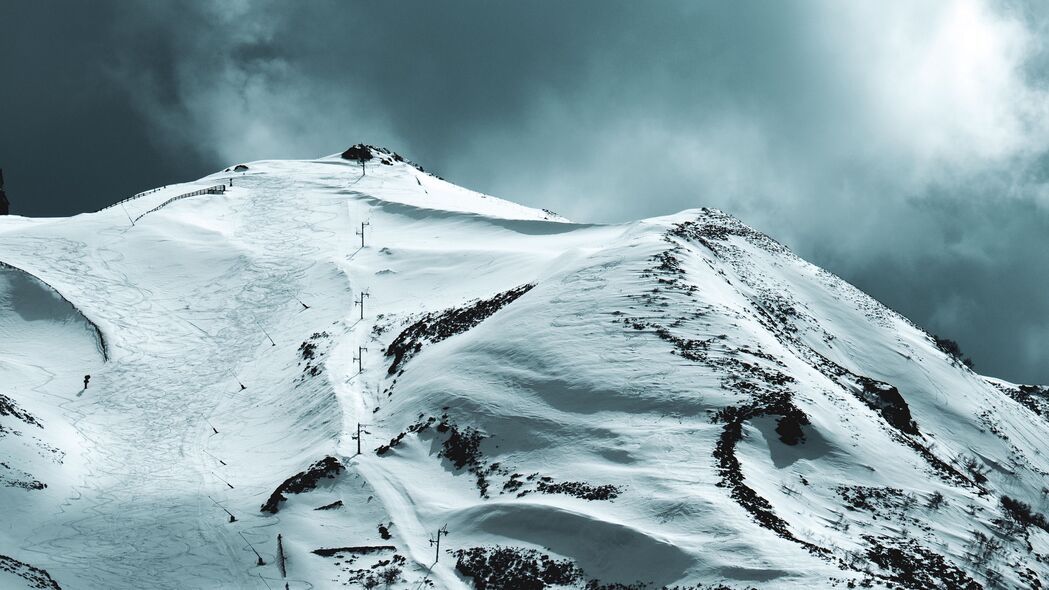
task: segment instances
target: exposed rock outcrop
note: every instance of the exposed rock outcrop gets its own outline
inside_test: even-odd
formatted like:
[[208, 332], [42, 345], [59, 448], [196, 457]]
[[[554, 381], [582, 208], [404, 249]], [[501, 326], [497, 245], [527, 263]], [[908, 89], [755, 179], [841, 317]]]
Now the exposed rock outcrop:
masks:
[[1, 168], [0, 170], [0, 215], [8, 215], [10, 212], [10, 204], [8, 199], [4, 190], [4, 186], [3, 173]]

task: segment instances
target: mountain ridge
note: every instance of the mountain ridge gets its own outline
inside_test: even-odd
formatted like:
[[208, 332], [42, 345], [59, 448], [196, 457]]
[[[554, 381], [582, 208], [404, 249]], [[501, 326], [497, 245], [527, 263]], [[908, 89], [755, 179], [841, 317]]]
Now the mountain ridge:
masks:
[[[704, 209], [615, 225], [583, 224], [449, 184], [386, 150], [360, 145], [353, 152], [313, 160], [248, 162], [189, 183], [149, 191], [101, 212], [53, 220], [0, 219], [0, 261], [38, 278], [93, 322], [108, 345], [107, 359], [58, 311], [31, 320], [18, 312], [10, 275], [0, 274], [0, 334], [13, 345], [0, 350], [1, 393], [21, 409], [0, 415], [8, 471], [25, 471], [47, 488], [2, 487], [0, 497], [29, 516], [0, 535], [0, 556], [45, 572], [63, 588], [114, 588], [417, 587], [459, 588], [1038, 587], [1049, 577], [1044, 485], [1047, 390], [979, 376], [909, 320], [723, 211]], [[44, 425], [32, 436], [10, 424], [26, 413]], [[34, 583], [8, 570], [7, 585]]]

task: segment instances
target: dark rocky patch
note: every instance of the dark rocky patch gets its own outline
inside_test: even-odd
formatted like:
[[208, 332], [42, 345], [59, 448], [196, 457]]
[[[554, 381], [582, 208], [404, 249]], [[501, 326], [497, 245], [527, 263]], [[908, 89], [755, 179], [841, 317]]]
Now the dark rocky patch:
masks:
[[917, 504], [917, 499], [914, 495], [906, 493], [897, 488], [841, 485], [837, 487], [836, 491], [843, 501], [846, 508], [850, 510], [870, 513], [873, 519], [892, 519], [898, 521], [904, 519], [907, 512]]
[[[764, 409], [747, 406], [741, 407], [730, 406], [719, 411], [715, 416], [715, 421], [724, 422], [723, 430], [715, 447], [714, 456], [717, 463], [720, 480], [716, 485], [729, 489], [731, 498], [752, 516], [759, 525], [775, 533], [781, 537], [799, 544], [814, 554], [827, 554], [826, 549], [798, 538], [790, 530], [788, 523], [776, 514], [771, 503], [746, 484], [740, 463], [735, 453], [735, 447], [743, 437], [743, 424], [745, 420], [767, 414]], [[784, 407], [780, 407], [777, 411], [790, 411]]]
[[330, 335], [327, 331], [313, 333], [308, 339], [301, 343], [298, 349], [303, 362], [305, 363], [303, 370], [304, 375], [315, 376], [319, 375], [322, 369], [318, 361], [319, 347], [330, 339]]
[[449, 434], [442, 444], [442, 450], [438, 455], [448, 459], [457, 470], [466, 469], [475, 476], [477, 486], [482, 497], [488, 497], [489, 483], [487, 479], [488, 473], [482, 461], [483, 457], [480, 448], [480, 443], [486, 436], [479, 431], [471, 427], [460, 428], [447, 421], [442, 421], [436, 428], [437, 432]]
[[[857, 383], [856, 387], [845, 386], [847, 391], [851, 391], [855, 396], [881, 415], [890, 427], [896, 441], [910, 447], [924, 459], [934, 473], [946, 482], [970, 488], [982, 493], [982, 489], [979, 482], [969, 478], [934, 453], [925, 442], [916, 423], [911, 428], [908, 424], [913, 421], [908, 407], [901, 395], [898, 400], [893, 393], [885, 388], [890, 388], [898, 394], [898, 390], [888, 384], [855, 374], [834, 362], [815, 350], [806, 347], [799, 350], [822, 374], [840, 383], [851, 382]], [[863, 384], [865, 380], [874, 384], [875, 392], [867, 393]], [[895, 426], [889, 421], [890, 417], [905, 429]], [[882, 407], [889, 408], [889, 417], [881, 411]], [[906, 430], [912, 430], [917, 434], [912, 434]]]
[[[549, 587], [581, 587], [587, 590], [647, 590], [655, 588], [650, 584], [640, 581], [628, 584], [618, 583], [606, 583], [588, 576], [585, 572], [568, 559], [559, 560], [535, 550], [512, 547], [495, 546], [464, 549], [451, 552], [456, 558], [456, 570], [464, 576], [469, 577], [477, 590], [542, 590]], [[700, 584], [693, 586], [662, 586], [660, 590], [734, 590], [722, 584], [708, 585]], [[746, 590], [756, 590], [747, 586]]]
[[912, 435], [920, 435], [920, 431], [912, 417], [908, 405], [896, 387], [867, 377], [860, 376], [857, 380], [863, 389], [860, 397], [869, 407], [877, 412], [894, 428], [904, 433]]
[[702, 216], [693, 221], [684, 222], [676, 225], [668, 231], [668, 236], [696, 242], [702, 244], [715, 254], [721, 254], [728, 240], [734, 236], [744, 238], [749, 242], [771, 252], [783, 252], [788, 251], [785, 247], [767, 236], [748, 227], [735, 218], [720, 211], [703, 207]]
[[1027, 585], [1032, 590], [1041, 590], [1044, 586], [1037, 572], [1030, 568], [1023, 568], [1018, 571], [1019, 576]]
[[536, 488], [540, 493], [553, 494], [564, 494], [591, 501], [598, 500], [611, 500], [619, 496], [622, 491], [617, 486], [609, 484], [594, 486], [584, 482], [570, 482], [550, 483], [540, 480], [537, 484]]
[[[787, 522], [776, 514], [770, 502], [745, 483], [741, 467], [735, 453], [736, 446], [743, 436], [743, 424], [748, 420], [764, 416], [777, 416], [776, 432], [782, 443], [792, 446], [805, 443], [804, 427], [810, 423], [804, 412], [794, 404], [790, 387], [796, 380], [778, 369], [783, 365], [765, 352], [747, 347], [726, 350], [725, 335], [700, 340], [685, 338], [674, 333], [672, 327], [648, 318], [620, 317], [616, 320], [638, 331], [650, 331], [673, 346], [671, 353], [688, 360], [708, 366], [725, 376], [722, 382], [724, 388], [735, 391], [748, 400], [740, 405], [726, 407], [715, 413], [713, 421], [724, 425], [714, 452], [720, 478], [717, 486], [728, 488], [732, 499], [751, 515], [758, 524], [784, 538], [800, 544], [814, 554], [827, 555], [827, 550], [800, 539], [791, 532]], [[702, 221], [682, 223], [667, 232], [667, 239], [676, 238], [699, 241], [714, 250], [719, 247], [713, 242], [726, 240], [732, 235], [740, 235], [757, 240], [764, 237], [736, 222], [730, 226]], [[663, 288], [690, 296], [696, 290], [684, 280], [685, 272], [677, 255], [679, 246], [653, 257], [654, 266], [642, 272], [642, 276], [655, 276]], [[641, 302], [648, 306], [664, 304], [649, 296]], [[759, 362], [742, 359], [738, 351]], [[759, 313], [771, 314], [769, 310], [758, 306]]]
[[334, 548], [321, 548], [313, 550], [312, 553], [324, 557], [339, 557], [343, 554], [355, 554], [359, 555], [396, 550], [396, 546], [384, 545], [378, 546], [354, 546]]
[[1049, 418], [1049, 387], [1045, 387], [1034, 385], [1020, 385], [1016, 388], [1000, 385], [996, 383], [996, 386], [1014, 400], [1020, 403], [1039, 416], [1045, 418]]
[[499, 294], [489, 299], [479, 300], [465, 307], [428, 313], [400, 333], [392, 343], [385, 349], [385, 356], [394, 358], [388, 371], [391, 375], [397, 373], [404, 363], [420, 351], [424, 343], [436, 343], [471, 329], [533, 288], [534, 284], [526, 284]]
[[613, 500], [619, 497], [620, 491], [619, 487], [610, 484], [600, 485], [591, 485], [584, 482], [571, 482], [551, 483], [545, 482], [540, 480], [535, 489], [542, 493], [561, 493], [585, 500]]
[[555, 560], [535, 550], [496, 546], [496, 547], [477, 547], [453, 552], [457, 559], [456, 570], [463, 575], [472, 578], [473, 585], [478, 590], [541, 590], [553, 585], [566, 586], [581, 581], [584, 573], [569, 560]]
[[864, 534], [863, 539], [870, 545], [865, 555], [871, 562], [889, 573], [886, 579], [905, 589], [922, 590], [944, 588], [971, 590], [982, 590], [983, 586], [976, 582], [962, 570], [942, 556], [912, 540], [900, 540], [887, 537], [877, 537]]
[[344, 151], [341, 155], [342, 159], [364, 162], [372, 160], [373, 156], [370, 146], [363, 144], [357, 144]]
[[[775, 293], [763, 292], [753, 306], [761, 322], [781, 340], [783, 344], [805, 358], [825, 375], [842, 384], [849, 381], [859, 384], [855, 387], [844, 385], [858, 398], [881, 415], [892, 429], [897, 441], [914, 449], [938, 476], [951, 483], [972, 488], [982, 493], [979, 482], [975, 482], [937, 456], [925, 442], [904, 398], [894, 386], [853, 374], [805, 344], [798, 336], [798, 321], [806, 319], [794, 304]], [[747, 274], [737, 255], [738, 247], [729, 243], [731, 238], [738, 237], [770, 253], [793, 256], [785, 247], [720, 211], [704, 209], [702, 217], [675, 226], [666, 233], [668, 241], [678, 238], [701, 243], [717, 256], [732, 265], [740, 273]], [[657, 335], [666, 340], [675, 340], [676, 352], [685, 358], [711, 364], [721, 368], [747, 369], [742, 366], [731, 367], [731, 361], [710, 358], [709, 350], [712, 342], [668, 338], [657, 328]], [[674, 255], [676, 248], [656, 258], [660, 265], [649, 271], [669, 275], [671, 282], [684, 275], [680, 262]], [[725, 385], [742, 393], [761, 389], [759, 379], [767, 384], [772, 381], [768, 376], [751, 370], [745, 378]], [[789, 419], [776, 428], [782, 439], [798, 431]], [[638, 325], [635, 329], [644, 329], [650, 326]]]
[[[513, 473], [504, 484], [502, 489], [502, 493], [514, 493], [519, 491], [525, 484], [525, 482], [518, 479], [524, 476], [520, 473]], [[523, 491], [520, 494], [521, 496], [529, 492]], [[528, 479], [533, 479], [535, 474]]]
[[0, 393], [0, 416], [9, 416], [21, 421], [29, 425], [36, 426], [39, 428], [43, 428], [42, 424], [30, 413], [20, 408], [14, 400]]
[[460, 428], [444, 420], [436, 428], [437, 432], [449, 433], [442, 446], [442, 456], [449, 459], [457, 469], [479, 465], [481, 459], [480, 444], [485, 436], [472, 427]]
[[932, 339], [939, 350], [947, 355], [954, 361], [972, 369], [974, 366], [972, 359], [964, 355], [960, 348], [959, 344], [955, 341], [945, 338], [941, 338], [932, 334]]
[[341, 508], [345, 505], [341, 499], [326, 505], [315, 508], [315, 510], [332, 510]]
[[2, 169], [0, 169], [0, 215], [9, 215], [10, 211], [10, 203], [4, 189], [4, 185], [3, 174]]
[[1049, 533], [1049, 520], [1043, 515], [1033, 511], [1030, 505], [1024, 502], [1011, 498], [1007, 496], [1003, 496], [1000, 501], [1006, 515], [1022, 529], [1027, 529], [1032, 526], [1039, 528]]
[[31, 588], [46, 590], [61, 590], [60, 586], [45, 570], [38, 568], [4, 555], [0, 555], [0, 571], [6, 571], [18, 576], [27, 582]]
[[313, 464], [310, 468], [287, 479], [273, 492], [265, 504], [261, 506], [261, 511], [276, 514], [279, 510], [281, 503], [287, 500], [285, 494], [297, 494], [309, 491], [317, 487], [322, 478], [333, 479], [342, 473], [345, 469], [339, 460], [331, 456], [327, 457]]
[[490, 484], [487, 478], [497, 472], [505, 472], [498, 463], [486, 466], [480, 444], [488, 436], [473, 427], [461, 427], [450, 421], [446, 413], [439, 421], [432, 416], [423, 421], [421, 414], [419, 421], [411, 425], [392, 439], [388, 444], [382, 445], [376, 449], [376, 454], [382, 456], [394, 449], [410, 433], [421, 435], [429, 432], [431, 427], [436, 423], [433, 429], [437, 436], [444, 438], [437, 456], [447, 459], [455, 470], [466, 470], [475, 476], [477, 486], [482, 497], [487, 498]]
[[[314, 554], [335, 559], [334, 564], [341, 574], [331, 581], [346, 586], [376, 588], [384, 584], [387, 588], [403, 580], [402, 573], [408, 559], [396, 553], [389, 558], [375, 557], [375, 554], [383, 554], [397, 550], [395, 546], [358, 546], [354, 547], [328, 548], [313, 550]], [[356, 563], [370, 557], [374, 560], [370, 565]]]
[[677, 255], [683, 250], [679, 245], [651, 257], [652, 261], [658, 264], [641, 272], [641, 277], [655, 277], [660, 286], [670, 291], [676, 291], [690, 296], [698, 291], [698, 287], [684, 280], [685, 272]]
[[900, 435], [899, 441], [915, 450], [941, 479], [947, 482], [970, 488], [980, 493], [985, 493], [980, 484], [987, 480], [978, 476], [974, 478], [967, 477], [954, 467], [940, 458], [925, 444], [916, 438]]
[[48, 485], [37, 480], [29, 473], [14, 469], [5, 461], [0, 461], [0, 466], [9, 471], [14, 472], [15, 476], [10, 476], [6, 474], [0, 474], [0, 484], [9, 487], [19, 488], [31, 491], [47, 489]]
[[[539, 473], [533, 473], [522, 481], [523, 473], [513, 473], [504, 483], [501, 493], [516, 493], [517, 497], [522, 497], [533, 492], [568, 495], [590, 501], [611, 501], [620, 495], [622, 491], [619, 487], [611, 484], [599, 485], [594, 485], [584, 482], [555, 482], [552, 477], [544, 476], [540, 477]], [[526, 485], [533, 486], [535, 488], [525, 488]]]
[[389, 452], [394, 448], [399, 445], [402, 440], [410, 433], [420, 433], [425, 431], [436, 422], [437, 418], [431, 417], [424, 421], [420, 421], [408, 426], [406, 430], [401, 432], [391, 439], [389, 443], [379, 446], [375, 451], [377, 455], [382, 456]]
[[[360, 162], [366, 162], [378, 158], [381, 163], [385, 165], [393, 165], [394, 162], [406, 164], [421, 172], [427, 172], [421, 166], [386, 148], [365, 144], [357, 144], [344, 151], [341, 155], [343, 159]], [[440, 176], [432, 175], [438, 178]]]

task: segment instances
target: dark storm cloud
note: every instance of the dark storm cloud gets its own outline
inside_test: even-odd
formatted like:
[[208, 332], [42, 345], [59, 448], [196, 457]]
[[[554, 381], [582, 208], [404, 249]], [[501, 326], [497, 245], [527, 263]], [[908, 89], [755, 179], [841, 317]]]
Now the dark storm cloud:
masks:
[[55, 215], [90, 209], [148, 186], [201, 175], [239, 160], [318, 156], [360, 141], [387, 145], [460, 184], [584, 220], [616, 221], [703, 206], [722, 207], [849, 280], [933, 331], [957, 339], [983, 371], [1015, 380], [1049, 382], [1049, 273], [1047, 74], [1044, 9], [1037, 3], [962, 0], [955, 2], [659, 3], [614, 2], [458, 3], [455, 10], [433, 2], [10, 3], [0, 8], [0, 22], [11, 23], [0, 38], [0, 61], [6, 76], [0, 100], [0, 155], [17, 212]]
[[94, 209], [140, 190], [198, 173], [207, 165], [195, 152], [171, 154], [163, 142], [157, 142], [148, 115], [135, 111], [135, 97], [121, 80], [114, 80], [109, 72], [125, 52], [134, 51], [150, 55], [150, 46], [144, 43], [135, 48], [123, 47], [113, 41], [123, 35], [110, 25], [116, 20], [116, 6], [105, 3], [8, 2], [0, 5], [0, 159], [15, 213], [30, 215], [60, 215]]

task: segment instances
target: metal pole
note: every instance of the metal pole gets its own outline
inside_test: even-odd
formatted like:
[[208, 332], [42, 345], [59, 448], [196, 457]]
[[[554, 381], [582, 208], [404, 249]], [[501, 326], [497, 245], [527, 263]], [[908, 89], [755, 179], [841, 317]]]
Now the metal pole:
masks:
[[224, 466], [228, 464], [206, 450], [203, 450], [204, 453], [218, 461], [218, 462]]
[[359, 346], [358, 355], [352, 359], [358, 362], [358, 373], [363, 373], [362, 360], [362, 352], [369, 349]]
[[232, 371], [228, 371], [229, 374], [234, 377], [240, 387], [241, 392], [242, 391], [246, 389], [245, 385], [239, 381], [239, 379]]
[[266, 336], [269, 340], [270, 341], [272, 346], [276, 346], [275, 343], [272, 338], [261, 324], [256, 320], [256, 323]]
[[121, 203], [121, 206], [128, 218], [131, 222], [132, 227], [135, 225], [134, 222], [123, 203]]
[[212, 475], [224, 483], [231, 489], [236, 489], [229, 482], [220, 477], [212, 471]]
[[360, 319], [363, 320], [364, 310], [364, 297], [370, 297], [370, 294], [366, 291], [362, 291], [355, 303], [358, 303], [360, 306]]
[[208, 498], [210, 499], [219, 507], [229, 515], [229, 522], [231, 523], [236, 522], [236, 518], [232, 513], [213, 498], [209, 494]]
[[261, 556], [254, 548], [249, 541], [245, 537], [242, 532], [238, 531], [238, 533], [242, 538], [248, 545], [251, 550], [255, 553], [258, 559], [256, 565], [261, 566], [265, 565], [265, 562]]
[[440, 549], [440, 541], [442, 534], [447, 535], [447, 525], [443, 525], [437, 532], [436, 535], [436, 539], [433, 537], [430, 538], [431, 545], [436, 545], [435, 564], [439, 561]]
[[365, 248], [365, 227], [371, 224], [368, 222], [362, 222], [360, 231], [355, 233], [361, 236], [361, 248]]

